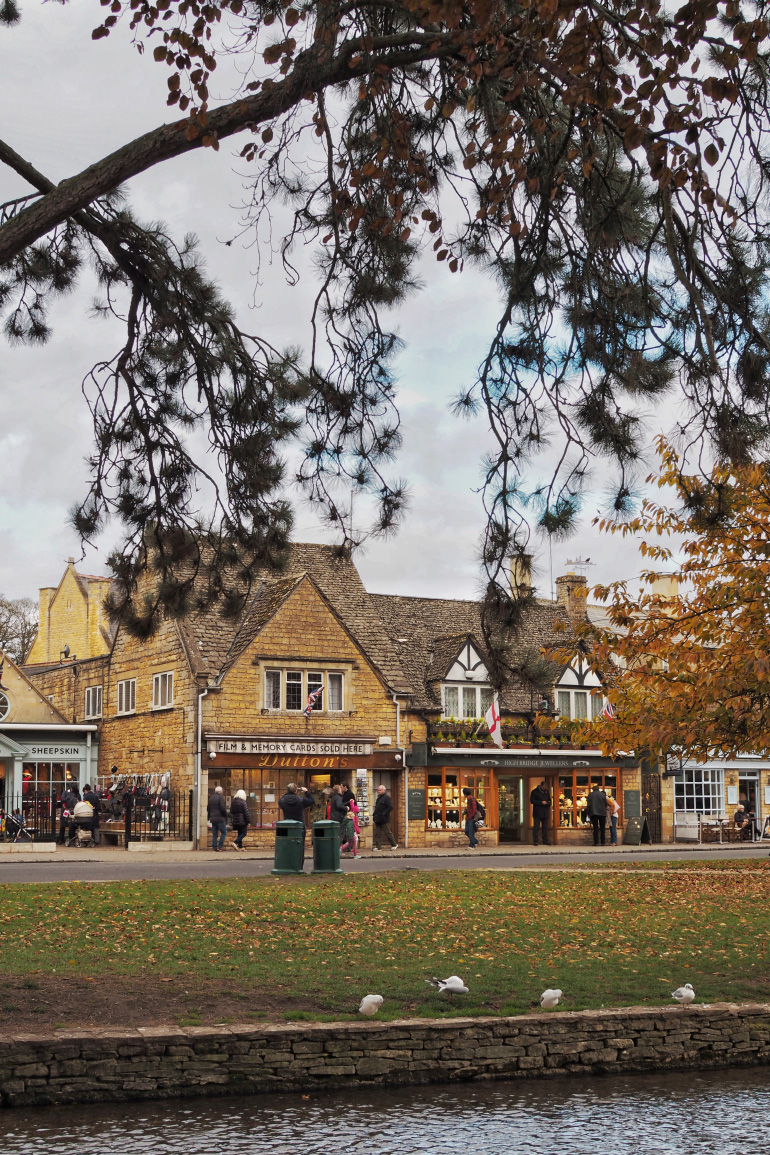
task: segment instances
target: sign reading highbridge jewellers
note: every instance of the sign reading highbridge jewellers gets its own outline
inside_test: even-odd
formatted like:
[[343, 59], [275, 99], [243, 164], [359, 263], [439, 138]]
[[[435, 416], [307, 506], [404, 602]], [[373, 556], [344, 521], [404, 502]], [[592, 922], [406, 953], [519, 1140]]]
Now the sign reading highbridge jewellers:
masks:
[[270, 754], [328, 756], [371, 755], [373, 751], [373, 741], [341, 741], [326, 739], [318, 739], [232, 738], [217, 738], [207, 739], [207, 752], [246, 754]]

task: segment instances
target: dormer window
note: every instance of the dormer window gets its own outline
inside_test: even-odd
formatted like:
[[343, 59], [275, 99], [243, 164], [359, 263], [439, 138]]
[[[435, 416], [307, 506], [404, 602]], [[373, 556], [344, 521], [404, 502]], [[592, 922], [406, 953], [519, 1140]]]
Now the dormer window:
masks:
[[[483, 660], [470, 639], [466, 639], [459, 650], [455, 650], [456, 656], [444, 677], [441, 688], [442, 717], [468, 719], [482, 717], [492, 703], [493, 691], [489, 684], [488, 673]], [[452, 644], [452, 639], [437, 639], [437, 643]], [[460, 646], [460, 638], [454, 640], [454, 646]]]
[[603, 705], [602, 684], [599, 678], [582, 659], [578, 659], [563, 670], [555, 689], [556, 710], [560, 717], [578, 721], [584, 721], [598, 717], [601, 713]]

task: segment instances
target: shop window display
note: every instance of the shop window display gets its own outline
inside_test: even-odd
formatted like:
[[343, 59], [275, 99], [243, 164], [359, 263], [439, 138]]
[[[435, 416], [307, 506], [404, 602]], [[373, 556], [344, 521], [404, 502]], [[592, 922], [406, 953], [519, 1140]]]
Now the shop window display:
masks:
[[589, 825], [585, 812], [589, 794], [595, 784], [606, 793], [608, 798], [612, 797], [617, 798], [618, 775], [615, 769], [605, 772], [598, 771], [590, 774], [577, 772], [559, 777], [558, 816], [558, 825], [563, 828], [571, 828]]
[[459, 830], [464, 828], [463, 812], [464, 802], [462, 794], [463, 788], [468, 787], [473, 791], [475, 796], [485, 808], [489, 821], [491, 817], [491, 808], [488, 803], [489, 791], [489, 775], [448, 769], [427, 774], [426, 821], [427, 829], [438, 830]]
[[283, 817], [278, 805], [290, 781], [312, 789], [317, 802], [311, 813], [311, 821], [316, 819], [316, 809], [325, 818], [325, 802], [322, 806], [321, 790], [331, 784], [330, 774], [303, 774], [294, 768], [234, 769], [209, 773], [209, 792], [213, 791], [215, 786], [222, 785], [228, 807], [236, 791], [242, 789], [246, 792], [251, 830], [270, 829]]
[[53, 817], [58, 802], [66, 784], [78, 783], [80, 767], [80, 763], [44, 762], [24, 762], [22, 769], [22, 812], [28, 825], [35, 825]]

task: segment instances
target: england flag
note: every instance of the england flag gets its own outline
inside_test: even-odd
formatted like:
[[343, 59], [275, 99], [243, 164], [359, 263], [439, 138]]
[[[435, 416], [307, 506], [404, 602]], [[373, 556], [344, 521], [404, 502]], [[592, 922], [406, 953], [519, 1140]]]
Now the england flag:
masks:
[[491, 737], [493, 741], [499, 748], [503, 748], [503, 740], [501, 730], [501, 720], [499, 710], [499, 704], [497, 698], [495, 698], [485, 714], [485, 720]]

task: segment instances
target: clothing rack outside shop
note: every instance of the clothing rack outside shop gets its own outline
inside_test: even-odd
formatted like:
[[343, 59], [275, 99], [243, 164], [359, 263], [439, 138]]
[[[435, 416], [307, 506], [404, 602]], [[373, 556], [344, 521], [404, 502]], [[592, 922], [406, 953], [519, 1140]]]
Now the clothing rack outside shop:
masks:
[[[117, 845], [126, 848], [130, 842], [193, 841], [194, 809], [193, 790], [170, 791], [167, 785], [151, 793], [142, 785], [130, 784], [124, 779], [119, 788], [110, 793], [102, 788], [98, 791], [101, 809], [99, 814], [98, 841], [101, 846]], [[4, 808], [0, 809], [0, 838], [6, 842], [56, 842], [62, 839], [62, 810], [60, 798], [52, 794], [45, 796], [23, 794], [7, 798]], [[63, 824], [69, 824], [66, 816]]]

